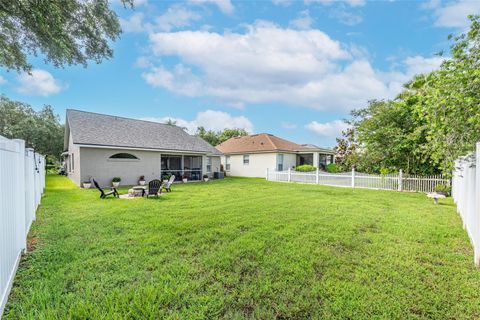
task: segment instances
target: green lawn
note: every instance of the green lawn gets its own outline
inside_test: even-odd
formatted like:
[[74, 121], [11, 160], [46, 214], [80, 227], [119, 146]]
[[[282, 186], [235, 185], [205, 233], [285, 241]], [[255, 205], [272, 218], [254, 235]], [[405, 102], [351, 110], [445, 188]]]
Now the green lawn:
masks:
[[473, 265], [472, 250], [454, 206], [448, 198], [436, 206], [423, 194], [367, 190], [269, 182], [259, 179], [229, 178], [225, 180], [172, 186], [173, 192], [158, 199], [100, 200], [96, 190], [79, 190], [64, 177], [48, 176], [45, 194], [30, 236], [32, 251], [22, 260], [5, 313], [5, 319], [158, 319], [165, 318], [182, 319], [245, 318], [268, 319], [278, 318], [291, 319], [320, 318], [331, 319], [404, 318], [461, 319], [480, 318], [480, 273]]

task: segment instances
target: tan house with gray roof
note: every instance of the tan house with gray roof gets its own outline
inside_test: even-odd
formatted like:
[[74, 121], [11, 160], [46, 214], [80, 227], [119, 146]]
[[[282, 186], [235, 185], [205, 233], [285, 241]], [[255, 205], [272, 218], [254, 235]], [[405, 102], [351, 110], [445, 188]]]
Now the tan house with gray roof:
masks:
[[301, 165], [306, 164], [310, 164], [322, 169], [328, 164], [334, 162], [334, 151], [330, 149], [324, 148], [309, 144], [298, 144], [275, 136], [271, 134], [263, 133], [232, 138], [215, 147], [223, 153], [222, 160], [222, 164], [227, 174], [232, 176], [255, 177], [265, 177], [267, 169], [281, 171]]
[[214, 173], [220, 171], [220, 152], [201, 138], [189, 134], [179, 127], [172, 125], [95, 113], [68, 109], [66, 115], [64, 146], [64, 152], [67, 174], [73, 182], [78, 185], [92, 177], [96, 179], [101, 185], [110, 185], [113, 177], [121, 177], [121, 185], [137, 185], [140, 176], [145, 176], [145, 180], [159, 179], [165, 175], [175, 175], [179, 181], [184, 174], [190, 180], [201, 180], [204, 173], [211, 177]]

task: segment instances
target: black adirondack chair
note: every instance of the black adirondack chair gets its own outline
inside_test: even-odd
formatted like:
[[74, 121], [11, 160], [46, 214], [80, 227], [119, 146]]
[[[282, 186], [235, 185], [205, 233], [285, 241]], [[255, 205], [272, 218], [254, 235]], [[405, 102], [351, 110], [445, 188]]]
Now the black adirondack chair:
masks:
[[156, 179], [152, 180], [151, 180], [148, 185], [148, 189], [144, 193], [147, 198], [152, 195], [158, 197], [159, 190], [161, 192], [162, 183], [160, 180]]
[[[106, 188], [101, 188], [98, 183], [95, 179], [92, 179], [95, 186], [100, 192], [101, 193], [100, 196], [101, 199], [105, 199], [107, 196], [112, 195], [118, 198], [119, 196], [119, 194], [116, 188], [112, 187]], [[108, 191], [107, 191], [103, 189], [108, 189]]]

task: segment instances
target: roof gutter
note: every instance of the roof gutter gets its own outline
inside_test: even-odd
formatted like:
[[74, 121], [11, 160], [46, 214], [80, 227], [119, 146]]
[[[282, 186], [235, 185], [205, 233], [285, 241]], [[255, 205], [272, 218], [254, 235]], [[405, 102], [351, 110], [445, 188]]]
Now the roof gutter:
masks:
[[142, 151], [159, 152], [163, 152], [185, 154], [187, 153], [192, 154], [199, 154], [206, 155], [210, 154], [209, 152], [185, 150], [162, 149], [156, 148], [140, 148], [136, 147], [118, 146], [94, 145], [96, 144], [80, 144], [74, 143], [74, 145], [75, 145], [82, 148], [86, 148], [107, 149], [113, 149], [134, 150]]

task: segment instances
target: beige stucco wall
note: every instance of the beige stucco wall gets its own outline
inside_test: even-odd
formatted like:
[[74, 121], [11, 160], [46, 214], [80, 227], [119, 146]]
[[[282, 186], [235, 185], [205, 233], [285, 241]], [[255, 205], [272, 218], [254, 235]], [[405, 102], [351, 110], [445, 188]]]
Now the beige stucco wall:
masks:
[[[270, 170], [277, 170], [277, 154], [284, 154], [283, 165], [283, 170], [293, 169], [296, 165], [296, 160], [297, 154], [293, 153], [260, 153], [258, 154], [250, 154], [250, 162], [248, 166], [243, 164], [243, 154], [239, 155], [230, 155], [230, 171], [227, 171], [227, 175], [233, 176], [254, 177], [265, 177], [267, 168]], [[317, 152], [313, 152], [314, 163], [318, 166], [319, 153]], [[225, 168], [226, 161], [224, 156], [221, 157], [221, 162]]]
[[291, 169], [295, 167], [296, 165], [296, 154], [286, 153], [288, 154], [284, 154], [284, 161], [283, 170], [288, 170], [289, 168]]
[[[211, 172], [207, 172], [207, 173], [211, 179], [212, 178], [214, 172], [218, 172], [220, 171], [221, 163], [221, 157], [219, 156], [212, 156], [211, 159], [212, 159], [211, 168]], [[204, 163], [205, 167], [203, 172], [206, 172], [206, 159]]]
[[[266, 175], [266, 170], [267, 168], [271, 170], [276, 167], [276, 153], [263, 153], [259, 154], [249, 154], [249, 164], [244, 166], [243, 161], [243, 155], [230, 155], [230, 171], [227, 171], [227, 175], [231, 176], [254, 177], [260, 177], [264, 178]], [[222, 157], [222, 163], [225, 169], [225, 157]]]
[[[111, 149], [80, 147], [81, 159], [80, 163], [81, 169], [81, 179], [83, 180], [92, 177], [99, 182], [100, 186], [110, 186], [112, 178], [117, 176], [121, 178], [121, 185], [137, 185], [140, 176], [144, 175], [146, 181], [160, 178], [160, 171], [161, 167], [160, 160], [160, 152], [117, 149]], [[112, 155], [121, 152], [126, 152], [134, 155], [140, 160], [120, 159], [108, 159]]]
[[[159, 179], [161, 175], [161, 160], [160, 162], [161, 153], [156, 151], [143, 151], [119, 149], [98, 148], [80, 147], [81, 160], [78, 166], [81, 170], [81, 177], [78, 181], [86, 180], [90, 177], [95, 178], [101, 186], [110, 186], [112, 178], [117, 176], [122, 179], [121, 185], [136, 185], [140, 176], [144, 174], [146, 182], [155, 179]], [[120, 159], [109, 159], [112, 155], [121, 152], [129, 153], [136, 156], [140, 160]], [[220, 167], [220, 157], [215, 155], [212, 159], [212, 173], [207, 173], [212, 177], [214, 171], [219, 171]], [[202, 162], [203, 172], [206, 172], [206, 156], [203, 156]]]
[[203, 156], [202, 159], [202, 174], [206, 174], [205, 173], [210, 177], [208, 178], [213, 178], [213, 173], [215, 172], [219, 172], [220, 170], [220, 165], [221, 163], [220, 156], [211, 156], [212, 161], [211, 164], [211, 172], [207, 172], [207, 160], [208, 156]]
[[[68, 153], [68, 157], [65, 159], [67, 163], [67, 175], [76, 185], [80, 185], [81, 179], [81, 163], [80, 159], [81, 159], [80, 149], [77, 145], [73, 144], [72, 134], [70, 132], [69, 140]], [[73, 171], [71, 168], [71, 159], [73, 153]]]

